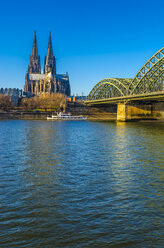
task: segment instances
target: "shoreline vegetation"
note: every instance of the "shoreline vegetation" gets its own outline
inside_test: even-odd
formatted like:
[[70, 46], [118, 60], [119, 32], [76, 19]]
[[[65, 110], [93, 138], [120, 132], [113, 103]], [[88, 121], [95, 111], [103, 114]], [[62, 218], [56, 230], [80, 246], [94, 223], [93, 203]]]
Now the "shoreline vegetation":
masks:
[[10, 96], [0, 94], [0, 111], [23, 111], [21, 110], [28, 111], [33, 111], [37, 109], [39, 109], [42, 111], [47, 111], [48, 109], [52, 111], [61, 111], [65, 110], [67, 102], [67, 100], [66, 96], [60, 93], [53, 94], [47, 93], [46, 94], [42, 94], [28, 98], [26, 97], [27, 98], [20, 97], [18, 102], [18, 106], [14, 106]]
[[40, 94], [39, 96], [35, 96], [30, 98], [24, 98], [20, 99], [18, 106], [14, 107], [9, 97], [4, 95], [0, 95], [0, 120], [11, 119], [24, 119], [30, 120], [28, 119], [35, 120], [47, 120], [47, 116], [51, 116], [53, 114], [61, 112], [70, 113], [73, 115], [81, 115], [86, 116], [88, 120], [103, 121], [116, 121], [116, 111], [114, 110], [110, 113], [104, 109], [100, 109], [93, 107], [86, 106], [83, 102], [69, 101], [67, 97], [61, 93], [51, 94], [47, 93], [45, 94]]

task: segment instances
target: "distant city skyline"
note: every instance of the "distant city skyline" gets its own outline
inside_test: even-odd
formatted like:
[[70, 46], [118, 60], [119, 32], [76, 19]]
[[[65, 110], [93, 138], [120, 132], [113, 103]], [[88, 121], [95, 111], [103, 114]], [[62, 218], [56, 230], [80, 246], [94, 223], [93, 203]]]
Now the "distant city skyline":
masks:
[[57, 73], [69, 73], [72, 95], [88, 95], [93, 86], [99, 81], [104, 78], [115, 77], [134, 77], [143, 64], [156, 52], [164, 46], [163, 22], [164, 20], [163, 12], [164, 2], [161, 0], [153, 1], [149, 0], [134, 0], [116, 1], [104, 0], [98, 1], [88, 0], [78, 1], [72, 0], [68, 1], [64, 0], [62, 1], [50, 0], [46, 5], [45, 1], [32, 1], [24, 2], [16, 0], [14, 1], [1, 2], [0, 28], [1, 26], [0, 53], [0, 88], [18, 88], [23, 89], [25, 77], [28, 67], [32, 46], [34, 29], [37, 34], [38, 47], [42, 68], [44, 63], [44, 59], [49, 33], [51, 31], [53, 50], [55, 56], [57, 60]]

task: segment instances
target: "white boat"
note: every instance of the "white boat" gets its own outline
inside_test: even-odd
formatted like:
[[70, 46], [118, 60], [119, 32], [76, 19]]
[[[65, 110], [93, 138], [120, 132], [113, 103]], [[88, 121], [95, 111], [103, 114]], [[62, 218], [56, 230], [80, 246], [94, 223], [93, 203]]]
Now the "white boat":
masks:
[[56, 115], [49, 116], [48, 115], [47, 120], [87, 120], [87, 117], [81, 116], [82, 115], [78, 116], [73, 116], [70, 114], [66, 114], [59, 112], [61, 113], [59, 113]]

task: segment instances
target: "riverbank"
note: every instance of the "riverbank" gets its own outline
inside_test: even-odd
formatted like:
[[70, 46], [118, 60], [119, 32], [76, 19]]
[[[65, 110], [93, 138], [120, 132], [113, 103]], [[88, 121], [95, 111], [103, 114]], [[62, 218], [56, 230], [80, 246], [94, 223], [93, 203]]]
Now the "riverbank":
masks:
[[[43, 112], [39, 113], [29, 112], [1, 112], [0, 115], [0, 120], [47, 120], [47, 116], [49, 116], [52, 114], [49, 112]], [[117, 117], [116, 113], [94, 113], [86, 114], [86, 113], [82, 116], [86, 116], [89, 121], [100, 121], [104, 122], [113, 121], [117, 121]], [[164, 122], [164, 118], [144, 118], [142, 119], [137, 118], [132, 120], [133, 121], [146, 121], [160, 122]], [[78, 114], [78, 113], [75, 114], [80, 115], [83, 113]]]
[[[19, 119], [26, 120], [47, 120], [47, 116], [49, 116], [53, 113], [44, 112], [46, 113], [35, 113], [23, 112], [19, 113], [7, 112], [5, 113], [0, 113], [0, 120], [15, 120]], [[115, 121], [116, 119], [116, 115], [114, 114], [95, 114], [91, 113], [93, 114], [86, 114], [82, 116], [86, 116], [88, 120], [92, 120], [97, 121], [95, 120], [102, 121]], [[76, 115], [82, 115], [80, 114], [82, 113], [78, 114]]]
[[[65, 111], [67, 113], [69, 113], [74, 116], [77, 116], [81, 115], [85, 117], [90, 121], [99, 121], [106, 122], [111, 121], [109, 122], [117, 121], [117, 105], [113, 105], [97, 107], [89, 106], [86, 105], [82, 102], [68, 102]], [[145, 111], [145, 106], [132, 106], [134, 107], [128, 106], [127, 118], [128, 122], [134, 122], [143, 121], [150, 122], [148, 121], [155, 122], [164, 122], [164, 115], [163, 111], [164, 105], [160, 104], [157, 104], [153, 106], [153, 114], [152, 111], [152, 107], [148, 106], [146, 110]], [[13, 110], [6, 112], [0, 112], [0, 120], [15, 120], [19, 119], [24, 120], [47, 120], [47, 116], [51, 116], [52, 115], [52, 111], [46, 111], [38, 109], [31, 110], [23, 109], [16, 109], [18, 110]]]

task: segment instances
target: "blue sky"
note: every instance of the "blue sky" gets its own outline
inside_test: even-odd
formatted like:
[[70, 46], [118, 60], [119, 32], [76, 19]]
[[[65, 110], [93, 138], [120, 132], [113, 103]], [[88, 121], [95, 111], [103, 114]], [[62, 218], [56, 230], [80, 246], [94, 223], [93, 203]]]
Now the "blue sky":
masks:
[[142, 0], [93, 0], [68, 0], [30, 1], [10, 1], [5, 1], [1, 2], [0, 20], [0, 28], [1, 32], [0, 41], [0, 87], [14, 87], [23, 88], [27, 69], [32, 48], [34, 30], [37, 31], [38, 48], [41, 59], [42, 67], [47, 49], [49, 30], [52, 34], [53, 51], [57, 60], [57, 73], [69, 72], [72, 94], [87, 95], [95, 84], [103, 78], [112, 77], [134, 77], [137, 72], [147, 60], [157, 51], [164, 46], [164, 16], [163, 12], [164, 8], [164, 1], [160, 0], [152, 1]]

